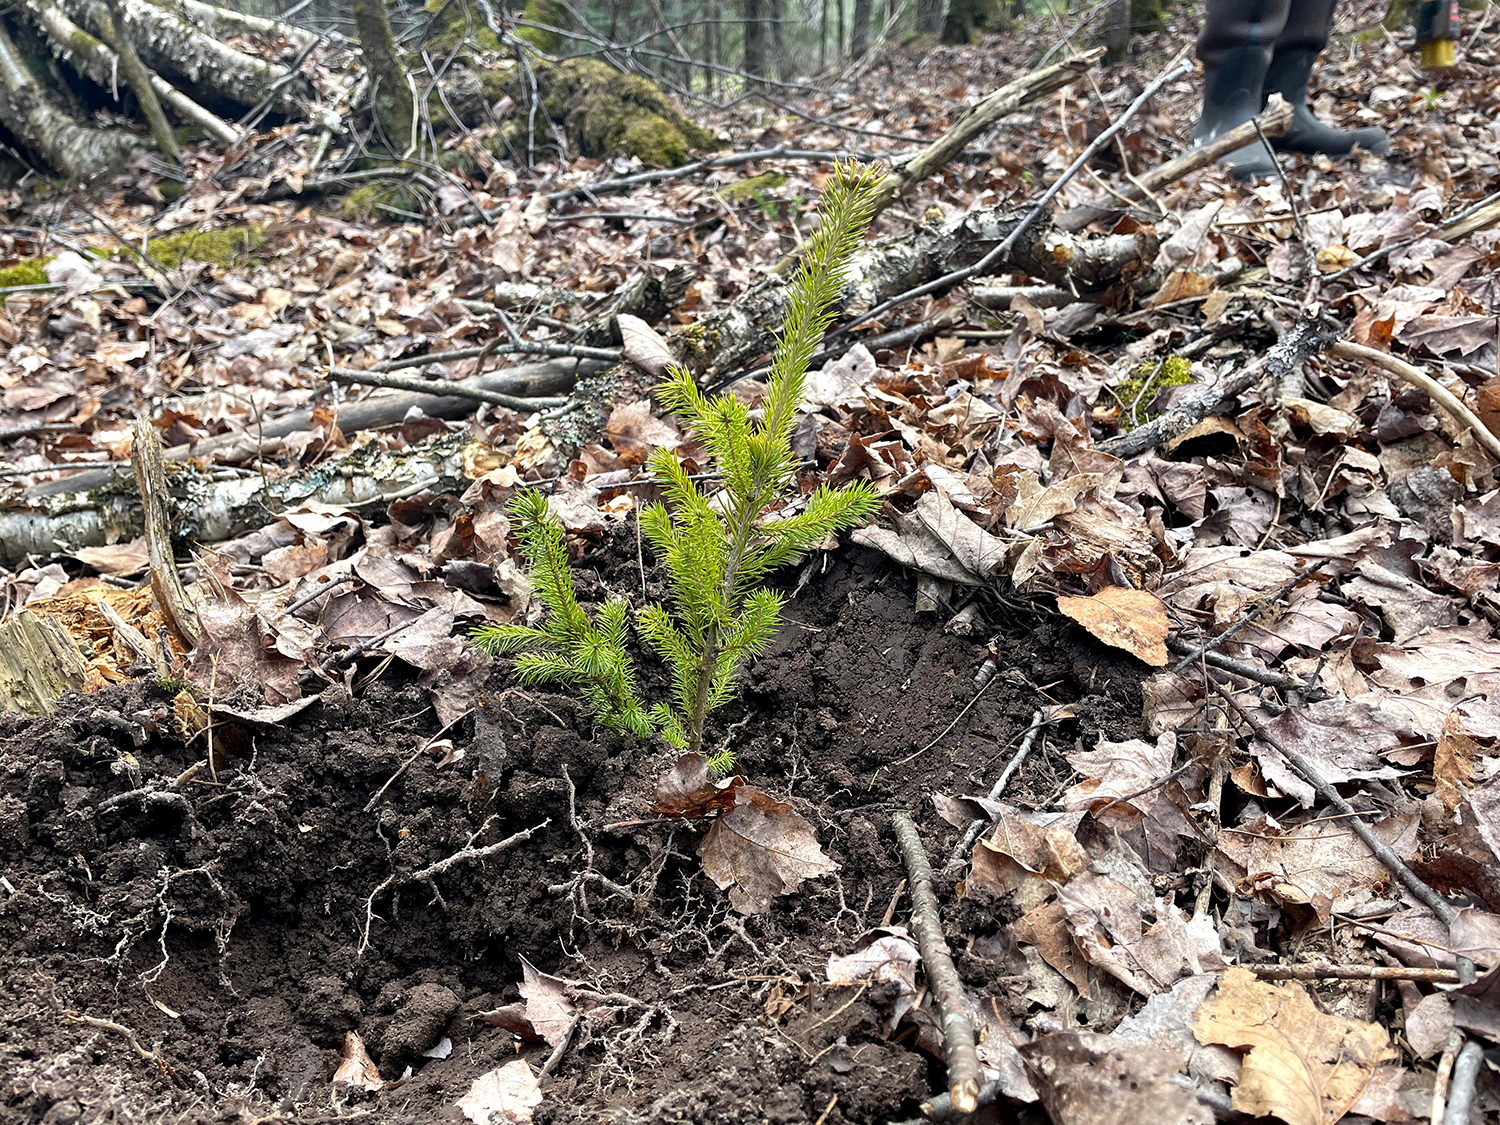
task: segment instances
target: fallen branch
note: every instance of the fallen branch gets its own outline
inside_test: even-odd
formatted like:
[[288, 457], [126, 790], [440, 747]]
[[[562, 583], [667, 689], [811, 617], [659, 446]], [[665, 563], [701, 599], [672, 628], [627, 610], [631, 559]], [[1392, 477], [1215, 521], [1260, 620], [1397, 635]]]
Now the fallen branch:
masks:
[[1293, 109], [1278, 95], [1273, 95], [1271, 101], [1256, 119], [1244, 123], [1204, 144], [1195, 146], [1183, 154], [1136, 177], [1118, 189], [1119, 198], [1103, 197], [1071, 209], [1055, 220], [1059, 230], [1077, 231], [1103, 216], [1119, 210], [1124, 203], [1146, 201], [1150, 193], [1213, 163], [1223, 156], [1258, 141], [1261, 133], [1270, 139], [1282, 136], [1290, 128]]
[[1159, 416], [1137, 428], [1100, 444], [1101, 451], [1122, 458], [1129, 458], [1147, 451], [1188, 430], [1224, 403], [1231, 401], [1265, 376], [1277, 382], [1289, 372], [1300, 368], [1307, 358], [1325, 349], [1337, 338], [1340, 328], [1321, 316], [1321, 310], [1315, 307], [1305, 311], [1295, 325], [1263, 355], [1220, 382], [1195, 387]]
[[[1467, 235], [1486, 228], [1500, 220], [1500, 192], [1495, 192], [1448, 219], [1435, 230], [1418, 237], [1423, 238], [1435, 238], [1451, 243]], [[1340, 279], [1354, 272], [1367, 268], [1394, 251], [1412, 246], [1419, 238], [1412, 238], [1381, 247], [1353, 264], [1323, 277], [1325, 283]]]
[[1095, 48], [1055, 64], [1035, 70], [999, 88], [972, 106], [931, 145], [900, 165], [882, 182], [881, 210], [894, 202], [955, 157], [975, 137], [991, 125], [1019, 108], [1076, 82], [1104, 53], [1103, 48]]
[[1323, 697], [1321, 687], [1315, 683], [1309, 683], [1288, 674], [1276, 672], [1259, 666], [1248, 661], [1236, 658], [1211, 650], [1203, 650], [1174, 636], [1168, 638], [1167, 644], [1173, 651], [1187, 655], [1212, 667], [1236, 677], [1286, 692], [1302, 692], [1304, 698], [1310, 701]]
[[1351, 829], [1404, 887], [1434, 913], [1445, 926], [1451, 927], [1457, 916], [1457, 909], [1414, 873], [1388, 845], [1377, 838], [1361, 816], [1321, 774], [1311, 760], [1299, 752], [1286, 747], [1267, 727], [1242, 707], [1226, 689], [1214, 682], [1212, 687], [1257, 736], [1282, 755], [1295, 771], [1341, 814], [1345, 817]]
[[946, 290], [973, 276], [982, 276], [1009, 264], [1020, 266], [1032, 275], [1056, 281], [1055, 269], [1027, 268], [1018, 255], [1022, 237], [1041, 220], [1049, 204], [1062, 189], [1124, 126], [1164, 85], [1191, 70], [1191, 63], [1182, 61], [1159, 76], [1143, 90], [1115, 122], [1101, 132], [1053, 183], [996, 245], [974, 263], [900, 293], [871, 309], [861, 317], [841, 327], [832, 335], [839, 336], [867, 321], [874, 320], [909, 300]]
[[[374, 398], [337, 407], [336, 422], [346, 434], [400, 424], [414, 408], [429, 417], [452, 419], [473, 413], [473, 400], [454, 392], [461, 387], [492, 390], [531, 400], [571, 389], [579, 376], [598, 370], [602, 365], [593, 361], [554, 361], [519, 366], [450, 383], [426, 384], [433, 389]], [[303, 408], [233, 433], [217, 435], [190, 445], [175, 446], [163, 452], [167, 461], [196, 460], [217, 457], [221, 463], [256, 459], [275, 442], [308, 429], [313, 423], [313, 410]], [[85, 492], [109, 483], [115, 475], [107, 471], [93, 471], [62, 481], [49, 482], [29, 491], [28, 500]], [[0, 555], [7, 555], [5, 531], [0, 529]], [[73, 545], [101, 545], [103, 540], [90, 544], [79, 541]], [[44, 547], [43, 553], [52, 553], [56, 547]], [[6, 507], [18, 509], [13, 502]]]
[[366, 918], [361, 940], [355, 956], [360, 958], [369, 946], [370, 931], [373, 923], [375, 901], [380, 894], [394, 886], [402, 886], [417, 882], [431, 883], [435, 878], [459, 864], [484, 860], [526, 841], [549, 825], [550, 817], [532, 827], [516, 833], [494, 844], [481, 847], [468, 846], [417, 871], [405, 875], [393, 874], [376, 887], [366, 901]]
[[961, 982], [944, 935], [933, 884], [933, 873], [926, 853], [910, 815], [903, 810], [892, 813], [891, 822], [909, 878], [912, 907], [911, 924], [939, 1014], [944, 1039], [950, 1098], [953, 1106], [960, 1113], [973, 1113], [977, 1108], [982, 1076], [976, 1050], [975, 1033]]
[[1346, 341], [1337, 341], [1328, 348], [1330, 353], [1341, 357], [1361, 360], [1399, 378], [1425, 392], [1440, 407], [1473, 432], [1477, 440], [1496, 461], [1500, 463], [1500, 440], [1465, 403], [1425, 371], [1394, 356], [1376, 349]]
[[170, 501], [160, 438], [153, 424], [144, 418], [134, 422], [131, 462], [144, 516], [143, 522], [150, 562], [150, 580], [154, 599], [174, 632], [192, 649], [202, 636], [197, 613], [177, 571], [170, 536]]
[[1435, 968], [1415, 968], [1402, 966], [1343, 965], [1263, 965], [1246, 967], [1260, 980], [1288, 980], [1305, 981], [1338, 980], [1410, 981], [1424, 983], [1458, 984], [1461, 978], [1455, 970]]
[[324, 376], [331, 381], [392, 389], [421, 394], [431, 394], [430, 388], [441, 388], [446, 394], [465, 399], [499, 406], [526, 413], [564, 405], [568, 399], [559, 397], [542, 397], [527, 399], [480, 387], [468, 386], [459, 383], [445, 384], [414, 377], [395, 375], [376, 371], [329, 367]]
[[1484, 1048], [1477, 1039], [1469, 1039], [1458, 1053], [1452, 1069], [1447, 1106], [1442, 1125], [1468, 1125], [1476, 1094], [1478, 1073], [1483, 1062]]

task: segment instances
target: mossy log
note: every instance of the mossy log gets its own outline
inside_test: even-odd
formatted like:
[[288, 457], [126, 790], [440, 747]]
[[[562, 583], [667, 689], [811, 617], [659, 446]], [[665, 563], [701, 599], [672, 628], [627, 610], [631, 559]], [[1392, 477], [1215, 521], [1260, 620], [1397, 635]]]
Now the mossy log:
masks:
[[[235, 143], [241, 132], [202, 105], [198, 97], [249, 107], [270, 96], [272, 108], [287, 115], [300, 112], [311, 88], [284, 67], [232, 49], [212, 33], [212, 25], [222, 19], [239, 28], [232, 15], [197, 0], [173, 0], [171, 8], [142, 0], [117, 0], [106, 6], [90, 0], [19, 0], [0, 16], [0, 121], [35, 157], [69, 179], [88, 179], [120, 167], [149, 142], [123, 128], [101, 128], [79, 116], [72, 90], [65, 87], [77, 78], [97, 87], [118, 102], [135, 85], [146, 102], [153, 98], [178, 122], [201, 130], [220, 143]], [[39, 40], [63, 67], [48, 66], [44, 59], [16, 48], [18, 33], [31, 43]], [[171, 136], [159, 118], [154, 131], [164, 139]], [[167, 76], [193, 91], [190, 95]]]

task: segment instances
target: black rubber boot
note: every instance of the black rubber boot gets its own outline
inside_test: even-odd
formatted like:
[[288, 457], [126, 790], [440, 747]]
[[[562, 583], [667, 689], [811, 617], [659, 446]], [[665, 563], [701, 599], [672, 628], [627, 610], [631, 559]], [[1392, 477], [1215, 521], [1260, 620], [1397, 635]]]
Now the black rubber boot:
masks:
[[[1272, 62], [1274, 47], [1287, 22], [1289, 0], [1209, 0], [1196, 51], [1204, 67], [1204, 109], [1192, 135], [1196, 144], [1209, 140], [1256, 117], [1263, 105], [1266, 76]], [[1259, 142], [1222, 157], [1220, 163], [1230, 168], [1237, 180], [1277, 173], [1273, 158]]]
[[1348, 155], [1356, 146], [1370, 152], [1386, 155], [1391, 149], [1385, 132], [1376, 126], [1341, 131], [1314, 118], [1306, 103], [1306, 87], [1318, 51], [1306, 49], [1290, 51], [1277, 48], [1267, 74], [1265, 92], [1279, 92], [1293, 108], [1293, 120], [1286, 134], [1272, 141], [1275, 150], [1304, 153], [1320, 153], [1337, 156]]

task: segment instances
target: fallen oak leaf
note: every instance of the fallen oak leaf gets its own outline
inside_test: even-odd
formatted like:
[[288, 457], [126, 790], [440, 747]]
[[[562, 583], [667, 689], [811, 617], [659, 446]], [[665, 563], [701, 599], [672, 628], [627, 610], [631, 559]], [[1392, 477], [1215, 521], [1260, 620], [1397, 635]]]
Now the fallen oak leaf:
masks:
[[1233, 1089], [1233, 1108], [1252, 1115], [1273, 1115], [1292, 1125], [1332, 1125], [1345, 1115], [1369, 1083], [1379, 1064], [1395, 1055], [1384, 1027], [1320, 1012], [1300, 984], [1273, 985], [1256, 979], [1248, 970], [1235, 967], [1223, 974], [1216, 995], [1200, 1007], [1193, 1031], [1199, 1041], [1245, 1050], [1239, 1084]]
[[1165, 640], [1171, 624], [1164, 603], [1152, 593], [1122, 587], [1106, 587], [1096, 595], [1084, 597], [1062, 595], [1058, 597], [1058, 609], [1082, 626], [1100, 642], [1125, 650], [1154, 667], [1164, 667], [1168, 662]]
[[839, 867], [823, 853], [810, 824], [787, 803], [780, 802], [749, 784], [734, 789], [734, 805], [717, 817], [697, 850], [705, 871], [721, 890], [727, 888], [732, 906], [743, 915], [768, 911], [772, 897], [795, 892], [804, 879], [830, 873]]

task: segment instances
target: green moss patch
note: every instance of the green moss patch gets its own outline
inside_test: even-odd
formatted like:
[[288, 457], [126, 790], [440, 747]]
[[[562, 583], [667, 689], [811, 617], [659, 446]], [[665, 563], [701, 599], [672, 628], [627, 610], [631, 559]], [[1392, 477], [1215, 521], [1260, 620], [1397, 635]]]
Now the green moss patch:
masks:
[[44, 266], [51, 258], [43, 258], [25, 259], [8, 266], [0, 267], [0, 288], [7, 288], [48, 283], [49, 279], [45, 273]]
[[718, 148], [714, 135], [690, 121], [659, 88], [639, 76], [625, 75], [594, 59], [572, 59], [553, 66], [536, 68], [539, 80], [546, 80], [545, 106], [550, 117], [562, 123], [571, 144], [579, 154], [596, 158], [621, 152], [656, 167], [673, 167], [686, 162], [692, 150]]
[[719, 195], [728, 203], [737, 204], [753, 199], [759, 199], [764, 193], [784, 186], [788, 179], [786, 174], [775, 172], [768, 172], [743, 179], [716, 189]]
[[209, 231], [185, 231], [149, 240], [146, 249], [148, 256], [168, 268], [175, 269], [187, 261], [205, 262], [227, 269], [238, 260], [263, 246], [268, 240], [261, 226], [245, 226]]
[[1128, 412], [1134, 403], [1140, 421], [1146, 421], [1155, 416], [1145, 412], [1144, 408], [1164, 389], [1186, 385], [1192, 381], [1190, 360], [1172, 354], [1163, 360], [1146, 360], [1139, 366], [1135, 377], [1121, 382], [1112, 388], [1123, 409]]

